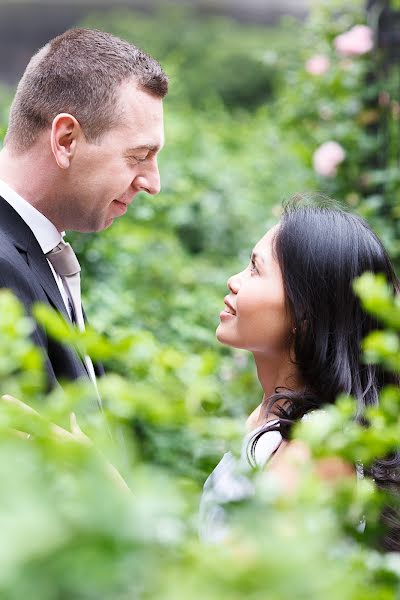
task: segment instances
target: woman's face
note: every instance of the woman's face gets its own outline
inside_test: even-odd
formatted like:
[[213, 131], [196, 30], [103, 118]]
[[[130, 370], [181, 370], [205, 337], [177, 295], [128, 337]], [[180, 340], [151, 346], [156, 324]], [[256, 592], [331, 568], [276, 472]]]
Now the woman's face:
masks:
[[282, 273], [273, 251], [273, 241], [279, 224], [270, 230], [256, 245], [253, 251], [249, 265], [241, 272], [229, 278], [228, 285], [230, 292], [224, 299], [225, 309], [220, 315], [220, 323], [216, 332], [217, 339], [222, 343], [233, 347], [246, 349], [255, 353], [260, 353], [271, 358], [277, 358], [281, 355], [286, 354], [290, 348], [292, 327], [290, 318], [286, 310]]

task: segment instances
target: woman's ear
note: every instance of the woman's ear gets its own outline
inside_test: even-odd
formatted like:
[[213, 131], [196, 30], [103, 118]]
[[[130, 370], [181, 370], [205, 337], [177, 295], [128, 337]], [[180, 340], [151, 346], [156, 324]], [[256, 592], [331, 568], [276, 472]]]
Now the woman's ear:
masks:
[[77, 140], [81, 131], [80, 125], [76, 118], [67, 113], [60, 113], [53, 120], [51, 132], [51, 146], [53, 154], [58, 166], [62, 169], [68, 169], [76, 151]]
[[294, 338], [300, 329], [300, 332], [303, 333], [307, 330], [308, 326], [308, 322], [306, 318], [305, 319], [305, 315], [301, 321], [299, 326], [297, 326], [293, 324], [291, 331], [291, 332]]

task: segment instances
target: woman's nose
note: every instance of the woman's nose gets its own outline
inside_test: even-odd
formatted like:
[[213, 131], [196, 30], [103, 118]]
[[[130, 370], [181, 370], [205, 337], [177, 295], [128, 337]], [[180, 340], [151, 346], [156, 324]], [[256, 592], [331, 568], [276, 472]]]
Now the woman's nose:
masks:
[[228, 288], [232, 293], [237, 294], [240, 288], [240, 274], [235, 274], [228, 279], [227, 284]]

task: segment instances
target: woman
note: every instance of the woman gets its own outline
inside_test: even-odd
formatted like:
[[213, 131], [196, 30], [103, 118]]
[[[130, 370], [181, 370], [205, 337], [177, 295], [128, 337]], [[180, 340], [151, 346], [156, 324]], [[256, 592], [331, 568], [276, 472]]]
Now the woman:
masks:
[[[352, 289], [353, 279], [365, 272], [384, 273], [394, 292], [398, 291], [399, 285], [388, 257], [380, 241], [364, 221], [359, 217], [348, 213], [332, 201], [320, 198], [318, 202], [296, 197], [284, 206], [281, 221], [256, 244], [246, 269], [228, 279], [229, 294], [225, 298], [225, 309], [221, 314], [216, 334], [220, 343], [252, 351], [255, 360], [258, 378], [264, 391], [262, 402], [249, 418], [250, 432], [245, 441], [243, 461], [246, 457], [252, 466], [268, 467], [271, 462], [275, 469], [288, 449], [291, 426], [309, 412], [334, 402], [340, 394], [351, 394], [357, 402], [357, 418], [362, 419], [365, 407], [377, 404], [380, 391], [385, 384], [397, 382], [396, 377], [379, 366], [366, 364], [362, 361], [361, 342], [369, 332], [379, 327], [375, 318], [365, 313]], [[205, 484], [202, 511], [206, 524], [205, 533], [219, 530], [214, 525], [221, 515], [220, 506], [225, 500], [248, 494], [244, 479], [240, 484], [234, 472], [234, 458], [227, 454]], [[378, 485], [389, 488], [395, 479], [392, 475], [400, 465], [400, 456], [393, 456], [384, 461], [376, 461], [371, 473]], [[398, 531], [386, 539], [386, 549], [398, 549]]]

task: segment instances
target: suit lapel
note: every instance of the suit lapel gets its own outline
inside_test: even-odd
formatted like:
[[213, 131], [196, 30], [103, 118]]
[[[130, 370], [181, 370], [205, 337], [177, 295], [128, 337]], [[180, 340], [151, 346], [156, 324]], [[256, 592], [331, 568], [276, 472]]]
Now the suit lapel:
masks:
[[25, 253], [27, 257], [27, 262], [36, 280], [42, 287], [51, 304], [61, 313], [68, 322], [70, 322], [69, 316], [60, 292], [47, 260], [39, 244], [28, 225], [25, 222], [9, 203], [0, 197], [0, 229], [4, 232], [20, 253]]
[[[49, 301], [49, 304], [55, 308], [66, 320], [70, 324], [70, 319], [59, 289], [47, 260], [39, 244], [28, 225], [25, 222], [9, 203], [0, 196], [0, 235], [3, 234], [10, 244], [14, 246], [32, 273], [33, 285], [40, 285]], [[86, 365], [78, 353], [72, 352], [71, 357], [75, 361], [79, 362], [90, 378]]]

